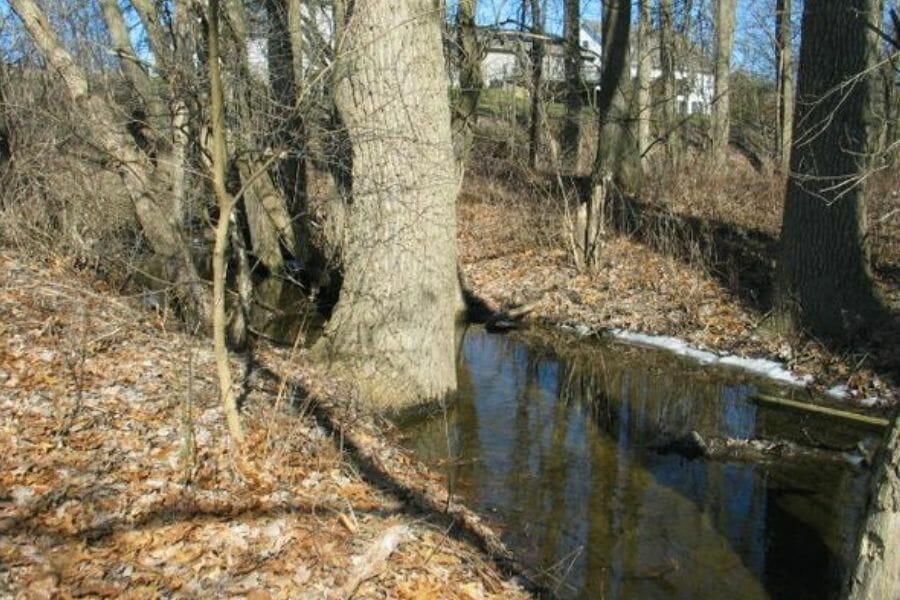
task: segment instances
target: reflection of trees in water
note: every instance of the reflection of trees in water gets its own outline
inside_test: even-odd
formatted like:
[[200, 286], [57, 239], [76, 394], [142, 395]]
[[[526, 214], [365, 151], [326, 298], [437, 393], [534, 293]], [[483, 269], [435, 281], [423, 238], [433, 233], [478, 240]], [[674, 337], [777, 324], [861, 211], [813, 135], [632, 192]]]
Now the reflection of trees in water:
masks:
[[[466, 340], [465, 364], [460, 366], [460, 399], [447, 413], [453, 455], [480, 462], [462, 462], [454, 471], [466, 484], [465, 494], [483, 508], [499, 508], [507, 523], [509, 538], [527, 557], [578, 587], [579, 597], [759, 597], [786, 592], [802, 598], [808, 590], [823, 591], [825, 578], [815, 569], [834, 569], [837, 553], [858, 510], [849, 502], [858, 478], [840, 468], [821, 477], [808, 465], [759, 468], [752, 465], [692, 461], [647, 450], [649, 443], [695, 429], [714, 435], [750, 435], [755, 427], [756, 409], [745, 401], [749, 389], [686, 376], [664, 368], [592, 354], [561, 360], [530, 352], [513, 339], [479, 335]], [[802, 538], [811, 558], [788, 556], [798, 546], [791, 541], [795, 535]], [[436, 418], [437, 426], [428, 433], [446, 447], [442, 418]]]

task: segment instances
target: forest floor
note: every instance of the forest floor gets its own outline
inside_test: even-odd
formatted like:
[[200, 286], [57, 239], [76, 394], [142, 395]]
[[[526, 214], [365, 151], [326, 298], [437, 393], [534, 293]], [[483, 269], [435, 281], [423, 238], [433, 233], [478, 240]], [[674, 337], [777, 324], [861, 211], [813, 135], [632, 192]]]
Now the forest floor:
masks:
[[[636, 222], [610, 234], [601, 249], [601, 263], [593, 273], [579, 273], [566, 246], [560, 197], [537, 197], [528, 191], [535, 187], [511, 177], [504, 180], [475, 173], [467, 174], [459, 205], [460, 256], [468, 286], [494, 310], [534, 302], [531, 319], [548, 325], [579, 324], [602, 330], [614, 328], [656, 335], [675, 336], [700, 349], [781, 361], [797, 374], [814, 376], [814, 392], [841, 385], [849, 397], [843, 402], [874, 404], [887, 411], [900, 400], [900, 332], [886, 326], [853, 347], [836, 348], [812, 337], [777, 335], [768, 330], [764, 295], [769, 292], [783, 189], [760, 189], [761, 177], [743, 168], [708, 183], [699, 169], [693, 171], [698, 181], [672, 182], [668, 207], [650, 202], [634, 204], [642, 214]], [[885, 202], [869, 210], [873, 222], [878, 223], [878, 257], [883, 267], [877, 282], [897, 321], [900, 302], [900, 215], [896, 212], [897, 192], [884, 194]], [[699, 191], [678, 196], [677, 190], [688, 187]], [[697, 203], [696, 197], [714, 186], [714, 191]]]
[[[273, 373], [288, 373], [305, 388], [304, 394], [341, 395], [300, 356], [283, 349], [259, 348], [255, 359], [266, 368], [252, 368], [242, 387], [249, 460], [256, 472], [250, 484], [234, 464], [218, 399], [211, 343], [184, 333], [164, 315], [152, 313], [60, 260], [37, 262], [6, 249], [0, 252], [0, 598], [156, 598], [160, 597], [333, 598], [464, 599], [528, 597], [517, 584], [504, 576], [471, 544], [457, 540], [431, 513], [416, 511], [364, 477], [342, 448], [339, 436], [329, 434], [297, 400], [300, 392]], [[235, 360], [232, 367], [239, 373], [244, 366]]]

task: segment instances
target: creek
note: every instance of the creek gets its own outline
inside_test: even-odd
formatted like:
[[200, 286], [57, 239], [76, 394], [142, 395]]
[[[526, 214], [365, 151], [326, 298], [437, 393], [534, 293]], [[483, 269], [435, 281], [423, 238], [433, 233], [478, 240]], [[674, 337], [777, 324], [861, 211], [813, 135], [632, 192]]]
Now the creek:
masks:
[[465, 332], [459, 353], [459, 394], [443, 408], [398, 421], [404, 444], [447, 478], [448, 486], [503, 533], [504, 540], [563, 598], [827, 598], [838, 594], [862, 512], [868, 473], [847, 461], [786, 458], [754, 462], [713, 460], [664, 450], [667, 442], [692, 433], [742, 440], [765, 438], [851, 451], [858, 442], [875, 440], [880, 432], [855, 423], [753, 402], [756, 392], [787, 393], [772, 384], [727, 369], [705, 367], [656, 351], [618, 344], [566, 341], [547, 342], [488, 333], [473, 326]]

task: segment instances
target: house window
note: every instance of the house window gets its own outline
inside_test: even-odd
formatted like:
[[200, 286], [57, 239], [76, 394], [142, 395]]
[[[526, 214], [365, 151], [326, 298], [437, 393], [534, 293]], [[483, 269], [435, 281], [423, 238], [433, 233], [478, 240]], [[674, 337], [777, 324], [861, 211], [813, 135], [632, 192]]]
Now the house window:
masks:
[[589, 46], [589, 42], [586, 40], [585, 40], [581, 42], [581, 44], [582, 48], [587, 49]]
[[694, 101], [693, 103], [692, 101], [691, 113], [693, 114], [700, 113], [704, 112], [704, 107], [702, 102], [700, 101]]
[[688, 102], [684, 100], [678, 102], [678, 110], [680, 114], [687, 114], [688, 106]]

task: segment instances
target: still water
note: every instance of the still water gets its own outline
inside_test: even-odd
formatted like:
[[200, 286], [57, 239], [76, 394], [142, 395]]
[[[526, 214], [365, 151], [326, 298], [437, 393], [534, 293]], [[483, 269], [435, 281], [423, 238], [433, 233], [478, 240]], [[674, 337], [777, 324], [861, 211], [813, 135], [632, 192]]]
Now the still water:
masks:
[[861, 514], [866, 473], [838, 462], [802, 462], [787, 460], [769, 464], [692, 459], [659, 450], [661, 444], [694, 430], [705, 436], [780, 439], [830, 446], [849, 446], [873, 432], [854, 430], [830, 419], [763, 407], [749, 400], [758, 385], [731, 371], [713, 371], [671, 359], [662, 353], [616, 345], [570, 352], [470, 328], [460, 349], [458, 398], [444, 410], [402, 424], [406, 444], [422, 459], [447, 473], [449, 484], [503, 533], [507, 543], [544, 576], [560, 596], [568, 598], [827, 598], [836, 595]]

